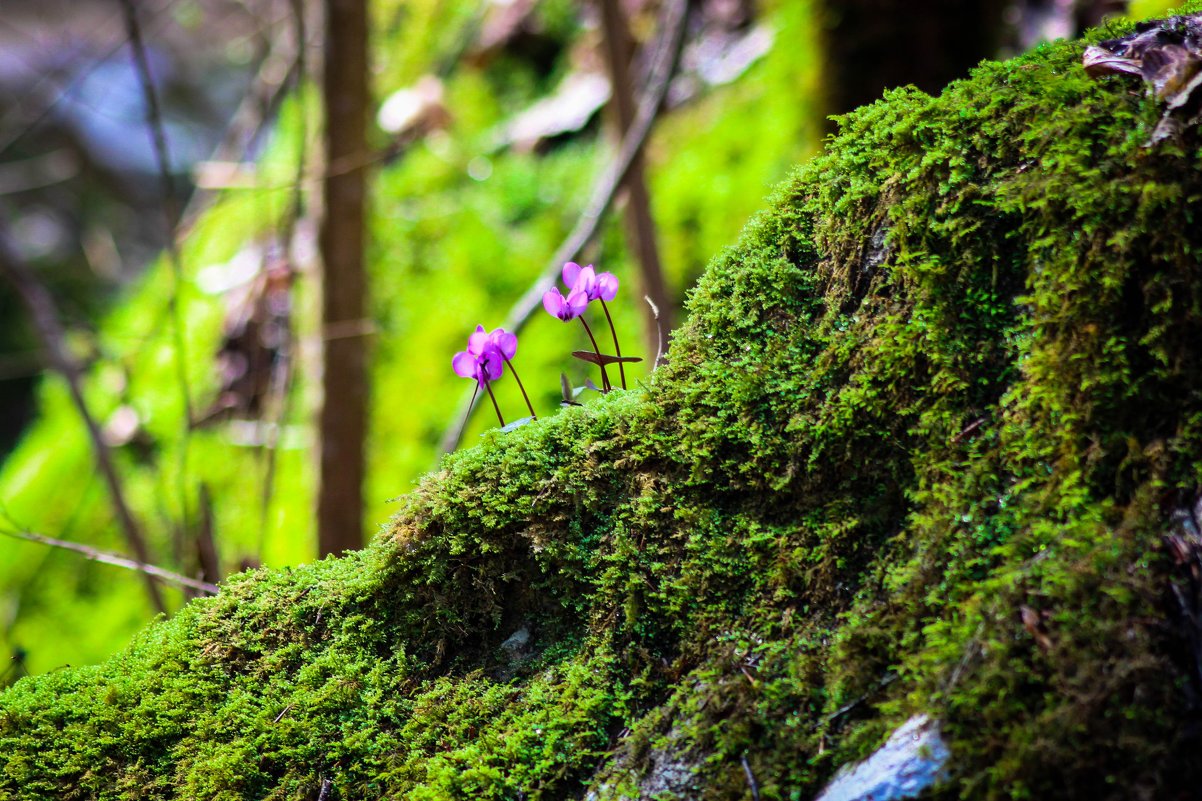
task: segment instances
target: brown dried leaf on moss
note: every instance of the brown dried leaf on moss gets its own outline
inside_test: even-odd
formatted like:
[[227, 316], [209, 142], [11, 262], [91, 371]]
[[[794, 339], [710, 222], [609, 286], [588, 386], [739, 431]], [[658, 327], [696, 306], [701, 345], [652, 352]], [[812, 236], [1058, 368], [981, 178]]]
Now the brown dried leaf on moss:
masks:
[[1192, 127], [1202, 121], [1202, 92], [1197, 91], [1202, 85], [1202, 14], [1179, 16], [1138, 25], [1132, 34], [1087, 47], [1082, 60], [1086, 72], [1092, 77], [1120, 74], [1134, 75], [1142, 78], [1151, 85], [1156, 96], [1166, 102], [1166, 111], [1148, 143], [1153, 144], [1179, 134], [1183, 127]]

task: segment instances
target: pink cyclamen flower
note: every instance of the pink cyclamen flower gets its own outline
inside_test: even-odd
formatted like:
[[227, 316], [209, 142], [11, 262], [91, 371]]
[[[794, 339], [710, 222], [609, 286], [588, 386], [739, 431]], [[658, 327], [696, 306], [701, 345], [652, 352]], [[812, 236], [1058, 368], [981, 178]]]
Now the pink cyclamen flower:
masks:
[[578, 289], [573, 289], [565, 298], [556, 286], [544, 293], [543, 300], [544, 309], [550, 314], [563, 321], [567, 321], [579, 317], [584, 311], [588, 304], [590, 299], [585, 291]]
[[619, 285], [618, 279], [611, 272], [596, 273], [593, 265], [582, 267], [574, 262], [566, 262], [561, 270], [564, 283], [574, 291], [579, 290], [584, 291], [590, 302], [594, 300], [612, 301], [616, 296]]
[[[516, 334], [509, 332], [502, 328], [497, 328], [488, 334], [489, 341], [501, 354], [505, 361], [515, 358], [518, 342]], [[478, 331], [483, 331], [482, 325], [478, 329]]]
[[[488, 333], [481, 324], [469, 337], [467, 350], [456, 353], [452, 360], [452, 366], [455, 373], [461, 377], [475, 379], [477, 383], [476, 392], [483, 386], [487, 391], [502, 428], [505, 423], [490, 384], [503, 376], [505, 365], [510, 368], [531, 414], [530, 419], [538, 419], [516, 369], [510, 361], [516, 354], [518, 342], [516, 334], [499, 327]], [[474, 406], [476, 396], [474, 392], [472, 400]]]
[[455, 373], [461, 377], [474, 379], [481, 383], [495, 381], [503, 375], [505, 359], [511, 358], [516, 353], [517, 339], [515, 335], [499, 328], [488, 334], [482, 325], [478, 325], [476, 330], [469, 337], [467, 350], [456, 353], [452, 361], [452, 366]]

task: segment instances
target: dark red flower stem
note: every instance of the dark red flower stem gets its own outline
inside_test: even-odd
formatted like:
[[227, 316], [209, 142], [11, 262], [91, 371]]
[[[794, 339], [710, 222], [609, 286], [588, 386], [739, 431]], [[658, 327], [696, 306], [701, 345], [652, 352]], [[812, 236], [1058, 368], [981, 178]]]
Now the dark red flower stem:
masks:
[[523, 397], [530, 412], [533, 420], [538, 420], [537, 415], [534, 410], [523, 384], [516, 370], [513, 366], [509, 359], [503, 356], [505, 363], [509, 368], [518, 384]]
[[[598, 298], [600, 301], [610, 328], [614, 343], [616, 356], [621, 358], [622, 356], [614, 325], [606, 303], [603, 298]], [[619, 362], [620, 377], [623, 390], [627, 389], [623, 363]]]
[[594, 351], [598, 358], [598, 362], [601, 372], [603, 388], [604, 393], [610, 391], [611, 387], [607, 372], [606, 367], [602, 359], [600, 351], [594, 336], [583, 316], [579, 318], [586, 331], [593, 346]]
[[482, 382], [491, 400], [501, 426], [502, 428], [506, 425], [501, 413], [494, 394], [491, 388], [490, 382], [486, 379], [482, 379]]
[[462, 430], [466, 430], [467, 425], [471, 412], [475, 407], [475, 403], [480, 387], [480, 382], [478, 381], [474, 389], [472, 399], [468, 406], [462, 423], [460, 427]]

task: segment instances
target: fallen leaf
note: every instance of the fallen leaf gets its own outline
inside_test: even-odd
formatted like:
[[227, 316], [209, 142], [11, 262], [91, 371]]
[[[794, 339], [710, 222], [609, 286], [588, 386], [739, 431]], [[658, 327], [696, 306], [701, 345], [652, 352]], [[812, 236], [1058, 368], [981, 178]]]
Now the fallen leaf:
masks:
[[1038, 646], [1045, 652], [1052, 648], [1053, 643], [1047, 633], [1040, 613], [1030, 606], [1022, 605], [1020, 609], [1020, 615], [1024, 627], [1035, 640]]
[[1148, 141], [1147, 146], [1178, 136], [1183, 129], [1202, 122], [1202, 38], [1202, 13], [1138, 24], [1132, 35], [1102, 42], [1085, 50], [1082, 61], [1086, 73], [1095, 78], [1111, 75], [1135, 75], [1148, 82], [1156, 96], [1166, 102], [1166, 109]]

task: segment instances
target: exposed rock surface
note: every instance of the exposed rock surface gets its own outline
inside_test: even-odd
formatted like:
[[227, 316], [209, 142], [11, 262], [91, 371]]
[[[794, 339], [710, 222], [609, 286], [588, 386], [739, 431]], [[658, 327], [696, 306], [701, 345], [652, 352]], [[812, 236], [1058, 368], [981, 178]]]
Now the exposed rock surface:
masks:
[[862, 763], [842, 769], [820, 795], [816, 801], [897, 801], [914, 798], [946, 777], [949, 752], [941, 736], [939, 723], [924, 715], [915, 715], [894, 732], [880, 749]]

